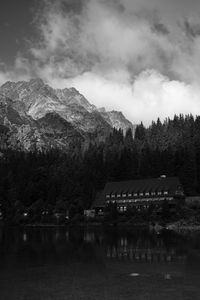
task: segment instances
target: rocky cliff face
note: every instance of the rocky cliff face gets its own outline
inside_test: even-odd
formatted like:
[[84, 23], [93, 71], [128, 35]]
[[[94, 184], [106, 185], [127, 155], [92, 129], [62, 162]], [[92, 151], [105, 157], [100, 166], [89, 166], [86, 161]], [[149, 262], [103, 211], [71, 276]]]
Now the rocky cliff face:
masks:
[[98, 109], [93, 105], [82, 95], [74, 88], [59, 90], [61, 89], [54, 89], [47, 85], [40, 79], [33, 79], [28, 82], [23, 81], [17, 82], [7, 82], [0, 87], [0, 137], [1, 147], [11, 147], [24, 150], [39, 149], [49, 149], [49, 147], [67, 148], [72, 143], [82, 142], [90, 136], [94, 134], [104, 136], [108, 134], [112, 129], [112, 127], [121, 128], [125, 130], [129, 128], [134, 129], [133, 125], [125, 118], [121, 112], [114, 111], [106, 112], [105, 109]]
[[136, 126], [134, 125], [128, 120], [125, 117], [122, 113], [123, 112], [117, 111], [110, 111], [106, 112], [105, 110], [101, 109], [99, 110], [101, 114], [104, 118], [111, 126], [117, 128], [115, 129], [120, 129], [120, 127], [123, 131], [125, 133], [128, 128], [132, 128], [131, 129], [133, 133], [134, 134]]

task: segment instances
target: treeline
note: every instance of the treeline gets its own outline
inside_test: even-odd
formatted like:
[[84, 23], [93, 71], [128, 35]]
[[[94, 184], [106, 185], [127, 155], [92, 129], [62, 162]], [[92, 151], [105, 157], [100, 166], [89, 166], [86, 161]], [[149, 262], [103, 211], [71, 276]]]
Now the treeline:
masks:
[[130, 128], [124, 136], [122, 130], [115, 130], [103, 141], [95, 137], [95, 142], [91, 141], [87, 149], [75, 146], [68, 152], [63, 152], [57, 149], [46, 152], [22, 152], [10, 150], [3, 150], [0, 159], [0, 198], [1, 210], [5, 219], [18, 221], [23, 213], [27, 212], [34, 222], [39, 220], [43, 211], [58, 212], [69, 211], [70, 218], [82, 214], [84, 208], [89, 208], [94, 200], [98, 191], [102, 190], [107, 181], [114, 181], [154, 177], [164, 174], [168, 176], [179, 176], [187, 195], [195, 195], [200, 193], [200, 117], [186, 116], [181, 115], [161, 122], [159, 119], [146, 129], [142, 123], [138, 125], [135, 132], [135, 138]]

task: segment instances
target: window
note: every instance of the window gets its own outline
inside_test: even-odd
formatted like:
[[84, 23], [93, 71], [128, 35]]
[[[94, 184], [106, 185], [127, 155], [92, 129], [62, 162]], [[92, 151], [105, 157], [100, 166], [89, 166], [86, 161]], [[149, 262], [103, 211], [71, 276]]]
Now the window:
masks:
[[134, 197], [135, 195], [137, 198], [138, 194], [139, 193], [134, 193]]
[[145, 196], [149, 196], [150, 194], [151, 193], [147, 192], [146, 191]]
[[155, 192], [151, 192], [151, 195], [154, 196], [157, 194]]
[[132, 193], [128, 193], [128, 197], [131, 197], [132, 195]]
[[164, 195], [168, 195], [168, 191], [164, 191]]
[[117, 194], [117, 198], [120, 198], [121, 196], [121, 194]]
[[122, 212], [127, 211], [127, 207], [125, 206], [120, 206], [119, 208], [120, 212]]
[[142, 191], [139, 195], [142, 196], [144, 195]]
[[112, 193], [111, 198], [115, 198], [115, 194], [113, 194]]
[[106, 198], [110, 198], [110, 194], [106, 194]]
[[122, 197], [126, 197], [126, 193], [124, 193], [123, 192]]
[[156, 193], [158, 194], [156, 195], [162, 195], [162, 192], [160, 191]]

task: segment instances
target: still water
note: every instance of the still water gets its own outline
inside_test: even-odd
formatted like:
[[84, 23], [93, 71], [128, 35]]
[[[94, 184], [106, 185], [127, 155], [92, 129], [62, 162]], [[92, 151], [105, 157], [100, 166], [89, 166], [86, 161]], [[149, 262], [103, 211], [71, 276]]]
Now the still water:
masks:
[[57, 228], [26, 228], [10, 229], [0, 228], [0, 300], [80, 300], [93, 300], [98, 299], [105, 300], [144, 300], [183, 300], [200, 300], [200, 232], [182, 236], [169, 232], [158, 233], [141, 230], [92, 230]]

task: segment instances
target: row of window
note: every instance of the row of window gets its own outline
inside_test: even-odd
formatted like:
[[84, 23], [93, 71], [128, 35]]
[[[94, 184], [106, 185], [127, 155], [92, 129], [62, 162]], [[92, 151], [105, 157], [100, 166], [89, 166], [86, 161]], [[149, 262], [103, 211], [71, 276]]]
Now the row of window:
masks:
[[106, 194], [106, 198], [122, 198], [136, 196], [134, 197], [141, 196], [155, 196], [168, 195], [168, 191], [160, 191], [156, 192], [148, 192], [142, 193], [144, 192], [136, 193], [126, 193], [118, 194], [120, 193], [115, 194], [115, 193], [110, 194]]
[[[127, 210], [127, 206], [119, 206], [118, 208], [120, 212], [126, 212]], [[149, 205], [144, 205], [142, 208], [143, 209], [148, 209], [149, 207]], [[137, 206], [139, 207], [136, 208], [141, 209], [141, 207]]]
[[[118, 204], [123, 203], [127, 203], [125, 204], [130, 203], [143, 202], [143, 199], [127, 199], [125, 200], [107, 200], [106, 203], [120, 203]], [[173, 200], [173, 197], [169, 197], [165, 198], [165, 197], [162, 197], [158, 198], [147, 198], [146, 197], [145, 202], [149, 202], [162, 200], [164, 201], [165, 199], [168, 200]]]

